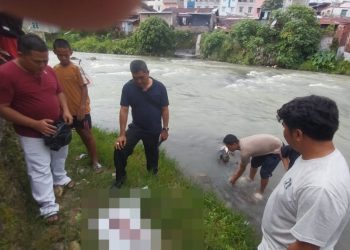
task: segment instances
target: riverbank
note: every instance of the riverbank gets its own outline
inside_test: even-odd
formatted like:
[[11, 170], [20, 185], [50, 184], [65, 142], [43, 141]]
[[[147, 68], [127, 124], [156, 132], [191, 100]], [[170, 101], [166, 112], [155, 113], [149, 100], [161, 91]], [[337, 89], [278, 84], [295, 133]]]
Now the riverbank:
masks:
[[[336, 52], [332, 51], [324, 51], [316, 53], [293, 67], [284, 67], [278, 64], [275, 60], [269, 59], [269, 60], [257, 55], [255, 49], [248, 55], [247, 50], [238, 46], [235, 47], [235, 43], [229, 40], [229, 35], [221, 31], [203, 34], [201, 42], [201, 55], [194, 55], [196, 35], [194, 34], [178, 32], [175, 37], [175, 49], [166, 52], [163, 56], [169, 57], [198, 58], [205, 60], [220, 62], [226, 62], [239, 65], [256, 66], [263, 66], [283, 69], [287, 69], [345, 75], [350, 75], [350, 62], [336, 59]], [[142, 53], [137, 49], [137, 45], [133, 36], [122, 38], [118, 38], [112, 39], [108, 34], [104, 35], [89, 34], [77, 32], [71, 32], [69, 33], [62, 33], [49, 36], [47, 42], [50, 48], [55, 38], [63, 38], [69, 41], [74, 51], [81, 52], [109, 54], [124, 55], [153, 55], [150, 53]], [[210, 46], [211, 40], [215, 40], [217, 44]], [[266, 53], [266, 57], [272, 57], [270, 53]], [[260, 58], [260, 61], [256, 61], [255, 58]], [[272, 46], [275, 44], [269, 44]]]
[[[81, 198], [84, 193], [91, 189], [109, 189], [114, 177], [112, 147], [116, 134], [106, 132], [98, 129], [94, 129], [99, 154], [102, 162], [106, 169], [102, 174], [96, 175], [88, 166], [88, 158], [76, 159], [85, 149], [78, 136], [74, 133], [66, 165], [67, 172], [77, 183], [76, 188], [65, 193], [57, 198], [61, 208], [61, 220], [57, 225], [47, 226], [42, 219], [37, 216], [37, 206], [32, 199], [24, 162], [17, 140], [12, 129], [7, 126], [4, 132], [4, 136], [0, 146], [0, 223], [0, 249], [34, 249], [38, 250], [63, 249], [80, 249], [82, 216]], [[212, 193], [201, 191], [204, 198], [204, 210], [203, 214], [204, 230], [204, 239], [205, 249], [237, 249], [241, 250], [255, 249], [257, 242], [257, 238], [252, 228], [247, 224], [245, 216], [227, 209]], [[200, 190], [198, 186], [185, 177], [179, 172], [177, 163], [167, 157], [163, 150], [160, 156], [160, 171], [157, 178], [148, 174], [144, 166], [145, 160], [142, 148], [138, 146], [128, 162], [128, 177], [125, 187], [134, 188], [147, 186], [151, 189], [160, 187], [169, 189], [178, 188], [186, 190]]]

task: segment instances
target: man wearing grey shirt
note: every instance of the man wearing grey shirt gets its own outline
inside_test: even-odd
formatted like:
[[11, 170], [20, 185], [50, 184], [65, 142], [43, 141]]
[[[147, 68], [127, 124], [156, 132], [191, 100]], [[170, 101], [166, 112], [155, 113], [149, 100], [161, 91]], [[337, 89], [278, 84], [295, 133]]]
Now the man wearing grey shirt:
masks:
[[326, 97], [312, 95], [310, 96], [296, 98], [282, 106], [277, 112], [277, 116], [284, 128], [284, 136], [289, 145], [301, 154], [291, 169], [287, 171], [270, 196], [266, 205], [262, 221], [262, 228], [263, 238], [257, 250], [333, 250], [350, 217], [350, 176], [349, 167], [343, 155], [335, 146], [333, 142], [333, 137], [339, 126], [339, 113], [336, 103], [332, 100]]

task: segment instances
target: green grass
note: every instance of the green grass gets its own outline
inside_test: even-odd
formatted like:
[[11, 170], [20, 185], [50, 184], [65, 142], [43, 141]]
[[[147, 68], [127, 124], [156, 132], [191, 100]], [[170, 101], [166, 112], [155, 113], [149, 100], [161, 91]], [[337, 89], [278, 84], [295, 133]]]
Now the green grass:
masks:
[[[97, 129], [93, 131], [96, 139], [99, 157], [101, 162], [107, 169], [101, 174], [95, 174], [87, 157], [77, 161], [75, 157], [86, 151], [78, 135], [74, 133], [66, 165], [69, 176], [76, 181], [77, 185], [74, 190], [69, 190], [61, 197], [57, 199], [61, 207], [60, 212], [61, 219], [58, 224], [48, 226], [38, 215], [38, 207], [32, 199], [24, 162], [16, 137], [11, 129], [7, 129], [0, 148], [0, 249], [26, 249], [45, 250], [59, 247], [68, 248], [72, 241], [80, 243], [81, 221], [81, 198], [84, 192], [90, 189], [109, 189], [114, 179], [113, 152], [114, 141], [117, 135]], [[125, 186], [134, 188], [147, 186], [151, 189], [167, 188], [171, 189], [176, 188], [188, 190], [198, 190], [204, 194], [204, 241], [205, 249], [221, 250], [228, 249], [246, 250], [255, 249], [257, 244], [257, 238], [252, 228], [246, 224], [246, 217], [229, 209], [211, 193], [205, 192], [182, 175], [175, 160], [168, 158], [162, 150], [160, 154], [159, 166], [160, 170], [156, 178], [147, 172], [145, 159], [142, 145], [138, 145], [128, 161], [128, 176]]]

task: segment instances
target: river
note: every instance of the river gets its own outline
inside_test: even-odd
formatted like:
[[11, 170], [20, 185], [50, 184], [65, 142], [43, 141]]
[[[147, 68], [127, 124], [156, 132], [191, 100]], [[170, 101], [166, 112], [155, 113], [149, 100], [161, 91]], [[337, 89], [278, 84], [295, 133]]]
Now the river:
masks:
[[[350, 164], [350, 101], [350, 78], [346, 76], [276, 69], [263, 67], [242, 66], [225, 63], [190, 59], [161, 58], [82, 53], [74, 53], [73, 56], [82, 59], [82, 64], [94, 83], [88, 88], [91, 102], [93, 125], [113, 131], [118, 129], [118, 118], [120, 95], [123, 84], [130, 79], [129, 64], [132, 59], [144, 59], [148, 64], [151, 76], [163, 82], [168, 90], [170, 109], [169, 140], [160, 146], [165, 149], [169, 156], [176, 159], [184, 173], [201, 182], [204, 186], [213, 190], [230, 206], [246, 214], [251, 224], [255, 226], [259, 232], [262, 215], [266, 200], [284, 172], [282, 165], [275, 171], [262, 201], [255, 201], [252, 196], [259, 184], [259, 175], [253, 183], [238, 182], [234, 188], [228, 182], [228, 178], [237, 167], [239, 156], [233, 158], [227, 166], [219, 165], [216, 159], [216, 153], [224, 136], [229, 132], [241, 137], [262, 133], [274, 134], [283, 140], [282, 126], [276, 121], [276, 110], [284, 103], [295, 97], [313, 94], [328, 96], [337, 102], [340, 112], [340, 127], [335, 137], [335, 144], [342, 152]], [[350, 226], [348, 225], [335, 250], [348, 250], [350, 243]], [[50, 52], [50, 66], [57, 63], [56, 57]]]

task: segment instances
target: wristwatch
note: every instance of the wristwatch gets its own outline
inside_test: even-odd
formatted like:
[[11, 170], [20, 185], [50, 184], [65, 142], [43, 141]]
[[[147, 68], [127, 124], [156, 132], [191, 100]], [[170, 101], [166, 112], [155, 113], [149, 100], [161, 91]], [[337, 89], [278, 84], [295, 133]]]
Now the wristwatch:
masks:
[[167, 127], [163, 127], [162, 130], [167, 131], [170, 129]]

